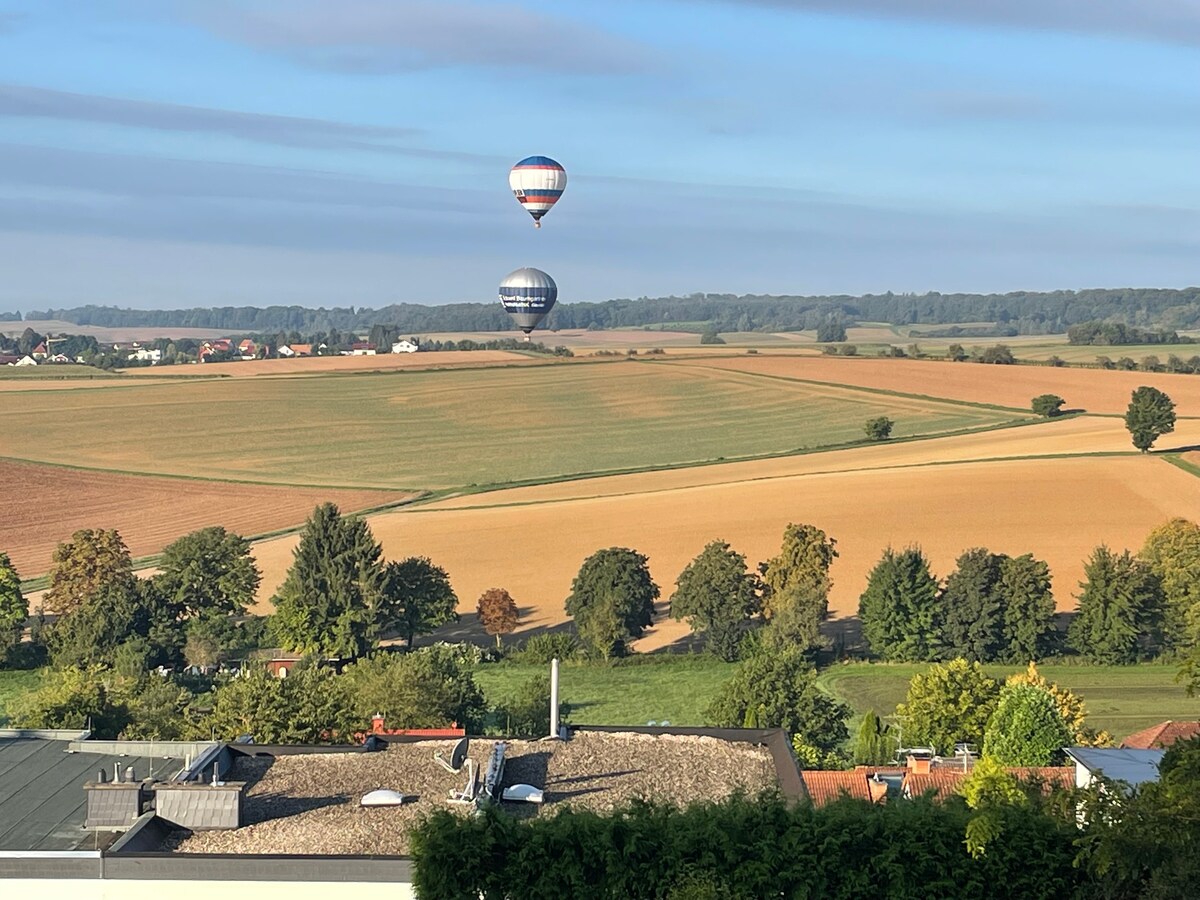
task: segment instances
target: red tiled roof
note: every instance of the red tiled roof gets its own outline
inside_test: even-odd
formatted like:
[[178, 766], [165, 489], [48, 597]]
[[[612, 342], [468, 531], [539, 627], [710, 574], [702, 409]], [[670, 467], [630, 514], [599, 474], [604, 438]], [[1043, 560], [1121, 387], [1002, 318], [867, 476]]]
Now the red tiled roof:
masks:
[[1013, 767], [1008, 770], [1020, 780], [1038, 780], [1043, 784], [1043, 793], [1047, 793], [1054, 788], [1073, 788], [1075, 784], [1075, 768], [1071, 766], [1050, 766], [1048, 767]]
[[843, 794], [857, 799], [870, 800], [867, 782], [868, 775], [861, 770], [845, 771], [830, 771], [804, 770], [801, 774], [810, 799], [814, 806], [820, 806], [837, 799]]
[[1200, 735], [1200, 721], [1176, 722], [1169, 720], [1130, 735], [1121, 742], [1120, 747], [1126, 749], [1165, 749], [1177, 741], [1192, 738]]
[[970, 774], [960, 769], [934, 768], [928, 773], [907, 772], [905, 776], [903, 790], [905, 797], [916, 798], [932, 791], [936, 800], [944, 800], [956, 793], [962, 782]]

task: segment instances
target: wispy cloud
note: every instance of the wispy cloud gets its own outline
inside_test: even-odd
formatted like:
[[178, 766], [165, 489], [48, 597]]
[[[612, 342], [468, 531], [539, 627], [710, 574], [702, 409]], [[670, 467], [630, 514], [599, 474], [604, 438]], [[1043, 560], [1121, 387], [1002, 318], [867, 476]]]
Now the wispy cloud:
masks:
[[384, 73], [441, 67], [537, 70], [576, 74], [620, 74], [644, 72], [654, 67], [655, 51], [631, 40], [557, 16], [511, 4], [499, 5], [441, 0], [302, 0], [289, 4], [261, 2], [236, 4], [221, 0], [194, 6], [193, 18], [202, 26], [229, 40], [285, 55], [302, 64], [316, 68], [359, 73]]
[[325, 120], [211, 108], [75, 93], [22, 85], [0, 84], [0, 117], [33, 117], [104, 124], [176, 132], [190, 132], [229, 136], [250, 141], [295, 147], [388, 150], [401, 149], [385, 143], [419, 134], [418, 129], [351, 124]]
[[1200, 4], [1192, 0], [749, 0], [761, 6], [824, 12], [842, 15], [859, 15], [936, 21], [1131, 37], [1192, 45], [1200, 45]]

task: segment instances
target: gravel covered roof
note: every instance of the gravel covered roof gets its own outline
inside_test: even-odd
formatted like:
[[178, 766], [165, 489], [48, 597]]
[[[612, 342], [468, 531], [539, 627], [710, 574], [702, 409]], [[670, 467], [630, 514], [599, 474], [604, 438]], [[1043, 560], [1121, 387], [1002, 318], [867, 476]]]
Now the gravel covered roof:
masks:
[[[385, 751], [372, 753], [322, 753], [239, 758], [226, 779], [248, 781], [244, 826], [236, 830], [174, 835], [167, 848], [186, 853], [405, 855], [409, 852], [408, 829], [437, 807], [468, 812], [469, 808], [446, 803], [447, 793], [464, 787], [467, 773], [451, 774], [432, 759], [435, 750], [449, 756], [454, 740], [390, 743]], [[505, 802], [504, 808], [517, 815], [543, 815], [564, 805], [605, 812], [635, 797], [683, 805], [693, 801], [721, 799], [738, 790], [752, 794], [778, 786], [775, 765], [765, 748], [706, 736], [576, 732], [567, 742], [509, 741], [503, 785], [525, 782], [545, 790], [545, 806]], [[363, 793], [387, 787], [417, 798], [401, 807], [363, 809], [358, 803]], [[493, 746], [492, 739], [472, 739], [469, 754], [483, 772]]]

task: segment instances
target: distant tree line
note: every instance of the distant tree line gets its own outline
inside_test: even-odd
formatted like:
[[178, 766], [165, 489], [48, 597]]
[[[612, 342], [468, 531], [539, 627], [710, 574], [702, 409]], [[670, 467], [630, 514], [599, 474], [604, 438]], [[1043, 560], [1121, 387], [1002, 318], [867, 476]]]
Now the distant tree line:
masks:
[[1186, 344], [1197, 343], [1194, 339], [1179, 335], [1176, 331], [1163, 329], [1152, 330], [1138, 327], [1119, 322], [1093, 320], [1072, 325], [1067, 329], [1068, 343], [1078, 345]]
[[[697, 330], [744, 331], [814, 330], [829, 322], [873, 321], [900, 325], [993, 322], [1007, 334], [1063, 333], [1072, 325], [1103, 320], [1141, 327], [1186, 328], [1200, 324], [1200, 287], [1180, 290], [1150, 289], [1108, 289], [997, 294], [888, 293], [875, 295], [777, 296], [694, 293], [690, 295], [558, 304], [542, 326], [549, 329], [636, 328], [686, 323]], [[79, 307], [27, 311], [25, 319], [56, 319], [83, 325], [138, 327], [195, 327], [242, 333], [297, 330], [303, 332], [337, 329], [363, 331], [383, 323], [404, 333], [452, 331], [510, 331], [514, 326], [498, 304], [488, 302], [430, 306], [408, 303], [374, 309], [354, 306], [310, 309], [298, 306], [192, 308], [172, 310], [135, 310], [91, 305]]]

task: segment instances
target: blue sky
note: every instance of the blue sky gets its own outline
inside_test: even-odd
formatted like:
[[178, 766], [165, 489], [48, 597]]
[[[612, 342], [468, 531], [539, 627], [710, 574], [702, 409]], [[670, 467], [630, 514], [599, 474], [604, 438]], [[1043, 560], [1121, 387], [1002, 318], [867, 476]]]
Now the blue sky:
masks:
[[[567, 302], [699, 291], [797, 294], [1190, 285], [1200, 282], [1200, 1], [1184, 0], [618, 0], [529, 4], [516, 0], [0, 0], [0, 311], [97, 303], [142, 307], [245, 304], [364, 305], [492, 300], [500, 277], [523, 264], [547, 269]], [[571, 174], [567, 194], [537, 233], [506, 188], [508, 166], [531, 153], [555, 156]]]

